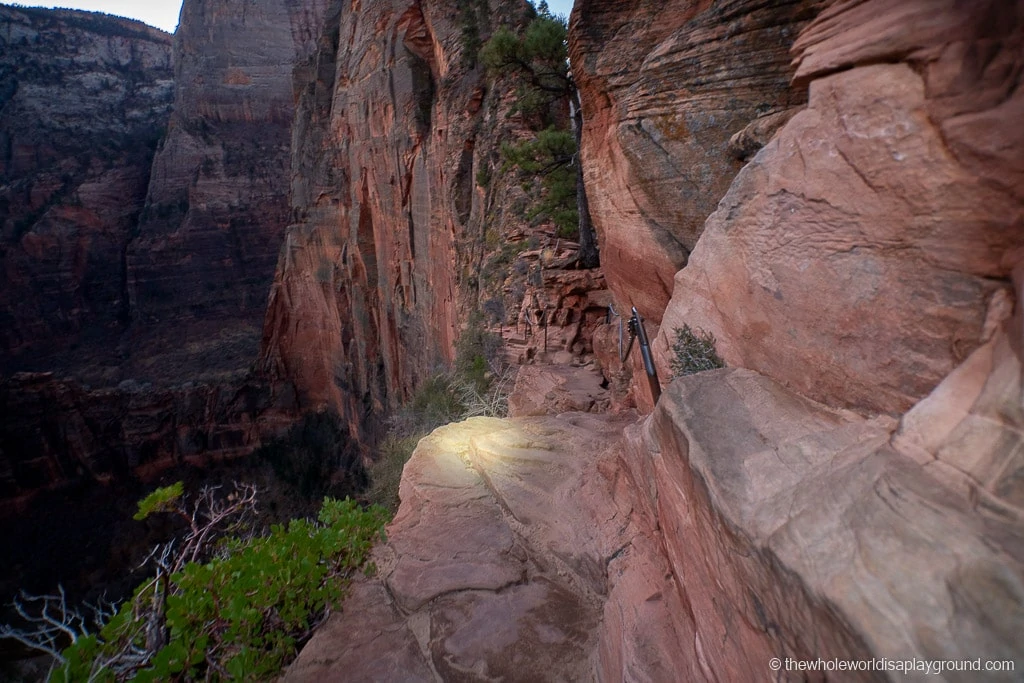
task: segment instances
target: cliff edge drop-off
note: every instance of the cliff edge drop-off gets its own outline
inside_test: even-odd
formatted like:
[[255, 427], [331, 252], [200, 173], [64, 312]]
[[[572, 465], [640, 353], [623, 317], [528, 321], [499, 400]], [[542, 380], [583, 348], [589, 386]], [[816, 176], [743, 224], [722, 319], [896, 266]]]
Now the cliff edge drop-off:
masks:
[[[533, 11], [519, 0], [186, 0], [174, 38], [138, 23], [68, 11], [0, 6], [0, 511], [7, 524], [30, 525], [33, 502], [46, 492], [155, 480], [168, 468], [242, 459], [312, 413], [333, 413], [360, 458], [370, 461], [387, 418], [456, 353], [457, 340], [471, 324], [491, 324], [518, 368], [509, 419], [478, 417], [440, 427], [420, 442], [402, 474], [400, 507], [375, 555], [377, 573], [362, 579], [285, 672], [284, 680], [622, 681], [905, 680], [899, 671], [798, 672], [786, 662], [971, 661], [1011, 663], [1013, 670], [909, 675], [912, 680], [1021, 680], [1024, 670], [1024, 4], [1016, 0], [577, 0], [569, 21], [568, 54], [582, 114], [579, 163], [600, 248], [600, 269], [572, 268], [575, 243], [524, 217], [530, 194], [503, 162], [503, 147], [529, 135], [510, 84], [487, 73], [475, 50], [502, 25], [523, 27]], [[725, 367], [673, 379], [676, 333], [686, 326], [713, 335]], [[610, 307], [643, 316], [662, 390], [656, 400], [637, 349], [623, 362]]]

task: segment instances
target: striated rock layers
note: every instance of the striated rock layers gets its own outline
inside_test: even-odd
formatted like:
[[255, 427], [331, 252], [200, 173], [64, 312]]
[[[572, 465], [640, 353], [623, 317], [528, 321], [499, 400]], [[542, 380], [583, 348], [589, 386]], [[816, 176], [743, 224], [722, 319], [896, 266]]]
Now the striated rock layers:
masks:
[[316, 55], [300, 71], [306, 75], [296, 118], [292, 174], [292, 219], [282, 248], [266, 318], [262, 366], [281, 391], [291, 391], [306, 408], [329, 406], [345, 417], [354, 433], [363, 433], [367, 419], [400, 400], [441, 362], [450, 361], [459, 328], [459, 313], [474, 285], [488, 201], [499, 182], [478, 186], [478, 171], [497, 157], [507, 106], [500, 91], [487, 91], [483, 72], [463, 43], [468, 26], [486, 38], [494, 24], [522, 22], [526, 6], [512, 1], [491, 4], [489, 12], [471, 12], [455, 1], [421, 2], [376, 0], [354, 3], [332, 1]]
[[140, 23], [99, 14], [1, 6], [0, 17], [0, 373], [22, 368], [69, 370], [79, 365], [116, 362], [116, 345], [130, 315], [126, 284], [125, 253], [145, 200], [153, 154], [167, 124], [173, 95], [170, 36]]
[[[1017, 633], [1024, 625], [1024, 572], [1020, 571], [1024, 532], [1019, 513], [1008, 514], [1007, 506], [954, 495], [922, 465], [900, 454], [889, 443], [894, 421], [888, 416], [867, 420], [851, 413], [834, 411], [790, 392], [768, 378], [743, 368], [706, 372], [673, 382], [646, 424], [628, 430], [626, 463], [631, 486], [644, 495], [638, 514], [659, 535], [684, 601], [682, 658], [698, 662], [703, 680], [750, 680], [764, 677], [771, 657], [806, 661], [840, 659], [1012, 661], [1016, 672], [1024, 663]], [[946, 680], [1017, 680], [1020, 673], [971, 673], [945, 672]], [[844, 674], [841, 680], [875, 680], [882, 672]], [[984, 446], [975, 453], [989, 462], [1007, 462]], [[777, 680], [803, 680], [804, 673], [783, 670]], [[629, 662], [628, 651], [612, 661]], [[1016, 401], [1020, 401], [1018, 364]]]
[[[743, 680], [764, 676], [769, 658], [828, 659], [1014, 660], [1016, 673], [990, 676], [995, 680], [1015, 680], [1024, 662], [1016, 634], [1024, 624], [1024, 498], [1020, 483], [1024, 469], [1021, 312], [1024, 221], [1020, 167], [1024, 5], [1017, 3], [868, 2], [834, 2], [803, 29], [793, 46], [796, 86], [810, 88], [807, 108], [793, 115], [733, 180], [677, 277], [656, 345], [660, 375], [667, 380], [675, 330], [685, 324], [713, 333], [729, 368], [674, 380], [645, 424], [627, 431], [626, 467], [633, 487], [643, 493], [642, 518], [659, 531], [693, 631], [686, 657], [700, 662], [702, 679]], [[980, 674], [951, 672], [949, 680], [975, 680]], [[778, 678], [797, 681], [803, 674], [782, 672]]]
[[239, 0], [196, 0], [185, 2], [175, 40], [175, 77], [178, 87], [167, 135], [155, 160], [145, 211], [127, 255], [135, 354], [145, 357], [158, 356], [170, 349], [229, 337], [240, 350], [234, 354], [183, 354], [165, 362], [137, 363], [132, 376], [171, 380], [214, 369], [246, 368], [258, 352], [259, 329], [288, 215], [291, 127], [294, 108], [292, 68], [314, 50], [326, 0], [247, 2]]
[[217, 384], [186, 384], [172, 388], [156, 388], [127, 380], [117, 387], [90, 390], [73, 381], [59, 379], [51, 373], [19, 373], [0, 381], [0, 403], [5, 409], [0, 425], [0, 518], [20, 510], [39, 490], [83, 482], [109, 482], [132, 477], [147, 479], [169, 466], [187, 463], [197, 465], [249, 453], [265, 435], [257, 419], [273, 405], [266, 385], [251, 381], [237, 381]]
[[[4, 258], [0, 302], [3, 372], [0, 454], [4, 497], [23, 498], [38, 488], [149, 471], [171, 463], [247, 453], [295, 415], [289, 396], [273, 398], [250, 373], [259, 351], [260, 327], [288, 213], [291, 125], [294, 108], [293, 69], [316, 45], [326, 3], [315, 0], [260, 2], [190, 0], [185, 4], [174, 43], [174, 70], [172, 75], [170, 37], [137, 23], [84, 13], [3, 8], [3, 59], [13, 67], [3, 72]], [[44, 372], [12, 376], [11, 371], [24, 369]]]
[[[806, 102], [806, 90], [789, 85], [793, 71], [788, 50], [801, 27], [813, 17], [822, 3], [803, 0], [767, 3], [738, 0], [722, 2], [577, 0], [572, 17], [569, 43], [573, 72], [580, 91], [584, 120], [581, 154], [591, 211], [600, 239], [602, 265], [618, 305], [626, 311], [635, 304], [642, 315], [657, 324], [673, 290], [673, 275], [685, 264], [702, 231], [706, 219], [729, 187], [745, 156], [796, 107]], [[737, 149], [729, 139], [751, 127]]]
[[791, 119], [740, 174], [710, 219], [686, 267], [677, 274], [673, 300], [664, 316], [660, 345], [664, 371], [669, 331], [686, 323], [714, 333], [727, 364], [755, 369], [818, 401], [868, 412], [902, 413], [924, 396], [994, 332], [996, 319], [1008, 298], [1008, 278], [1024, 244], [1021, 116], [1024, 106], [1020, 75], [1024, 62], [1024, 7], [1019, 3], [901, 3], [879, 1], [835, 4], [804, 31], [794, 45], [799, 82], [809, 82], [810, 105]]

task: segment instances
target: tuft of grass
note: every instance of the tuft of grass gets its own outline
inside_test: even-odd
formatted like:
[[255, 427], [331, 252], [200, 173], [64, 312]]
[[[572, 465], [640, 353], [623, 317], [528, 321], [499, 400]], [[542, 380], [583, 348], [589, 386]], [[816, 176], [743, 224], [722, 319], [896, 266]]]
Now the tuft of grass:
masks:
[[714, 369], [725, 367], [725, 363], [717, 353], [716, 348], [716, 341], [712, 333], [700, 329], [694, 330], [685, 324], [682, 328], [674, 329], [675, 339], [672, 345], [673, 355], [670, 361], [673, 377], [678, 377]]

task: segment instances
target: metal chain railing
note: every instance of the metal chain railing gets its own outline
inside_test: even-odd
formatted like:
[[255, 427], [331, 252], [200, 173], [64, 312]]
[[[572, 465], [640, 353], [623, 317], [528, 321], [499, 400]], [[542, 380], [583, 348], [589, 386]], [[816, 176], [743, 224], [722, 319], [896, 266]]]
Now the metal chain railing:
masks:
[[620, 362], [625, 363], [632, 349], [634, 341], [638, 338], [643, 363], [653, 401], [656, 405], [661, 393], [661, 389], [649, 342], [642, 319], [634, 305], [632, 309], [632, 314], [626, 325], [630, 335], [629, 342], [623, 352], [623, 323], [622, 318], [615, 310], [613, 305], [609, 303], [607, 319], [609, 325], [613, 316], [619, 319], [619, 327], [618, 331], [619, 339], [618, 343]]

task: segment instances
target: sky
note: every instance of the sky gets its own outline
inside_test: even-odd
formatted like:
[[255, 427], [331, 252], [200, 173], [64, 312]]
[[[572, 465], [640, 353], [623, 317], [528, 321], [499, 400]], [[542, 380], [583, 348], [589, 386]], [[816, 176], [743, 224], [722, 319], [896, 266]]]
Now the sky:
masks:
[[57, 7], [100, 12], [139, 20], [173, 34], [177, 24], [182, 0], [61, 0], [57, 2], [35, 2], [31, 0], [14, 0], [14, 4], [37, 7]]
[[549, 8], [552, 13], [556, 15], [564, 15], [567, 19], [573, 5], [573, 0], [548, 0]]
[[[181, 4], [181, 0], [150, 0], [146, 1], [134, 0], [64, 0], [52, 3], [37, 3], [30, 0], [22, 0], [16, 3], [28, 6], [59, 7], [95, 11], [137, 19], [168, 32], [173, 33], [177, 25]], [[548, 0], [550, 10], [555, 14], [563, 15], [567, 17], [572, 7], [573, 0]]]

